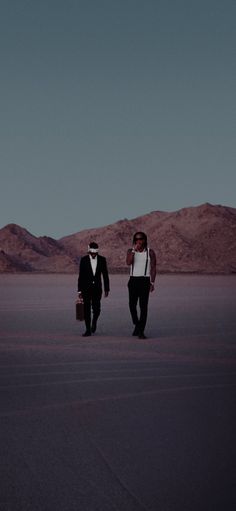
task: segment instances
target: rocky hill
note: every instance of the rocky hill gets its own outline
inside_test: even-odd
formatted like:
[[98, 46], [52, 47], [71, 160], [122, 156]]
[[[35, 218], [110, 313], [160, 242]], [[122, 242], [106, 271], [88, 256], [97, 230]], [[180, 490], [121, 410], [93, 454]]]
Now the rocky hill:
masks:
[[37, 238], [21, 227], [11, 224], [0, 230], [0, 272], [25, 271], [58, 272], [72, 273], [78, 271], [79, 258], [86, 253], [88, 242], [97, 241], [100, 248], [100, 253], [106, 256], [110, 271], [122, 272], [127, 271], [125, 261], [127, 248], [131, 246], [133, 234], [140, 229], [147, 233], [150, 246], [155, 250], [157, 255], [158, 271], [164, 273], [176, 272], [217, 273], [236, 273], [236, 209], [225, 206], [207, 204], [196, 207], [184, 208], [178, 211], [169, 213], [157, 211], [129, 220], [125, 219], [101, 228], [84, 230], [57, 240], [46, 237]]
[[14, 224], [9, 224], [0, 230], [0, 272], [30, 272], [34, 271], [39, 272], [74, 272], [76, 265], [75, 260], [67, 252], [62, 244], [49, 237], [36, 237], [29, 233], [26, 229]]

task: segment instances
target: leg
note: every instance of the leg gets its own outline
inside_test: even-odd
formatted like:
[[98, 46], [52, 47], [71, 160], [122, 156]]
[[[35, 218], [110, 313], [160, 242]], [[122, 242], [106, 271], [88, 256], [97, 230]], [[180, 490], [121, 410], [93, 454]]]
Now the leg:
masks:
[[138, 301], [139, 294], [138, 293], [138, 288], [136, 279], [135, 278], [130, 278], [129, 283], [128, 281], [129, 298], [129, 306], [130, 312], [132, 319], [134, 325], [138, 325], [137, 305]]
[[84, 315], [85, 319], [86, 333], [90, 334], [91, 332], [91, 299], [90, 294], [86, 294], [88, 293], [84, 294], [83, 293], [84, 307]]
[[99, 292], [94, 291], [92, 297], [92, 309], [93, 313], [92, 328], [92, 332], [94, 333], [96, 331], [97, 321], [101, 311], [101, 294], [100, 290]]
[[141, 282], [140, 283], [140, 293], [139, 297], [140, 313], [140, 320], [139, 324], [140, 328], [140, 333], [143, 334], [146, 325], [148, 309], [148, 304], [150, 288], [150, 282], [148, 278], [146, 278]]

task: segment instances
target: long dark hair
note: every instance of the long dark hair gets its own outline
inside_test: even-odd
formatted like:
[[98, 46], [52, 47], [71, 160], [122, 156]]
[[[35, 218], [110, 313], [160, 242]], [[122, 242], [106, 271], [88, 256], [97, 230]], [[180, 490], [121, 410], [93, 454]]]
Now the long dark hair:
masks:
[[147, 246], [147, 236], [144, 232], [140, 231], [139, 231], [135, 233], [133, 237], [133, 244], [137, 243], [136, 242], [136, 239], [139, 235], [140, 239], [142, 237], [144, 241], [144, 246], [146, 250]]

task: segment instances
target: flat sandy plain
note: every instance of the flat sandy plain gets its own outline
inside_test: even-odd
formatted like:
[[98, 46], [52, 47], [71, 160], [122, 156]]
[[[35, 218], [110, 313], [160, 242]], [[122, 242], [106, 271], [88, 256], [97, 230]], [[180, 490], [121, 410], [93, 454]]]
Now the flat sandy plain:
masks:
[[236, 276], [160, 276], [155, 292], [150, 296], [147, 330], [148, 340], [140, 340], [131, 336], [132, 330], [128, 307], [127, 284], [128, 276], [111, 276], [111, 293], [102, 303], [102, 313], [96, 334], [90, 338], [83, 338], [84, 325], [75, 319], [77, 275], [1, 275], [0, 314], [1, 323], [0, 348], [1, 438], [0, 511], [195, 511], [236, 510], [236, 464], [235, 460], [236, 432]]

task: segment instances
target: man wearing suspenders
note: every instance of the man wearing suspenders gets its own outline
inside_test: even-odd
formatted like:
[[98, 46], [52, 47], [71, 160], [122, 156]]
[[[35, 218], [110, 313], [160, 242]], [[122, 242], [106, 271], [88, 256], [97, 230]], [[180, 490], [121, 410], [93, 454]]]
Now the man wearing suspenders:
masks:
[[[147, 246], [147, 237], [145, 233], [141, 232], [136, 232], [133, 238], [133, 249], [128, 249], [126, 261], [130, 268], [130, 278], [128, 283], [129, 297], [129, 307], [133, 323], [135, 326], [133, 333], [134, 336], [138, 336], [141, 340], [146, 338], [144, 332], [147, 319], [149, 293], [154, 290], [154, 284], [156, 276], [156, 256], [154, 251]], [[138, 318], [137, 305], [139, 301], [140, 315]]]

